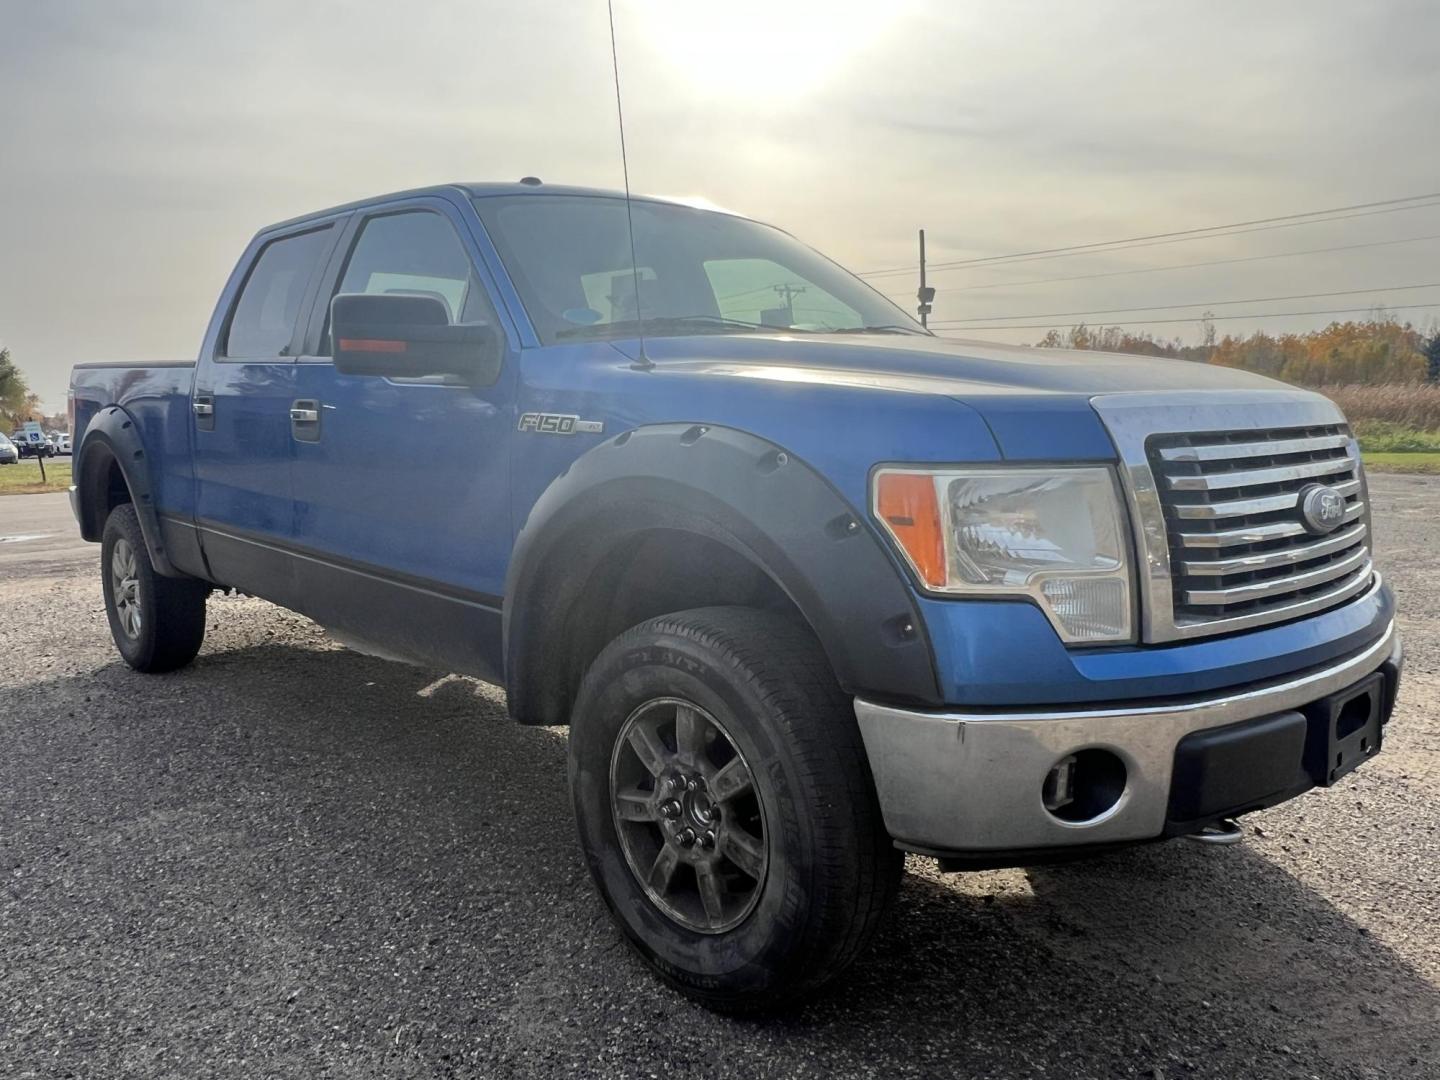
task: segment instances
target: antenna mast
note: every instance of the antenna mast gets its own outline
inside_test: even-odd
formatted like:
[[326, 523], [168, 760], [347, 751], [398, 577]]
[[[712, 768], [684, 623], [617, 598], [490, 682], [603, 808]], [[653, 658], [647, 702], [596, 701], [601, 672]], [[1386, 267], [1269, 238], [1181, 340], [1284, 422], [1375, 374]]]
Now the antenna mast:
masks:
[[639, 356], [635, 363], [636, 367], [648, 369], [655, 365], [646, 357], [641, 300], [640, 278], [636, 256], [630, 188], [628, 173], [628, 159], [626, 151], [620, 79], [613, 7], [613, 0], [607, 0], [612, 58], [624, 185], [628, 235], [631, 258], [637, 327], [639, 343]]

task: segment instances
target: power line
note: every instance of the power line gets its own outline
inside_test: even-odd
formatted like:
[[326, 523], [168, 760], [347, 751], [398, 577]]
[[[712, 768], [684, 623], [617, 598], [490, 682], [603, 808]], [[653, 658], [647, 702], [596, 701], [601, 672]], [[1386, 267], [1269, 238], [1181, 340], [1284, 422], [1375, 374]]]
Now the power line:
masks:
[[[1440, 199], [1440, 192], [1400, 198], [1225, 224], [1047, 249], [1042, 249], [932, 264], [932, 269], [948, 268], [1015, 261], [1028, 261], [1038, 258], [1063, 257], [1105, 249], [1122, 250], [1126, 247], [1152, 246], [1156, 243], [1170, 243], [1286, 227], [1421, 208], [1438, 204], [1429, 202], [1408, 206], [1398, 204]], [[914, 272], [909, 266], [857, 272], [861, 278]]]
[[[950, 292], [968, 292], [1007, 288], [1016, 288], [1042, 284], [1086, 280], [1218, 266], [1353, 250], [1413, 243], [1440, 239], [1440, 233], [1423, 236], [1327, 247], [1288, 252], [1140, 268], [1081, 275], [1070, 275], [1045, 278], [952, 287]], [[897, 302], [901, 298], [891, 294], [883, 294]], [[908, 294], [903, 298], [909, 300]]]
[[[1168, 324], [1193, 323], [1203, 321], [1225, 321], [1315, 315], [1366, 313], [1436, 308], [1440, 306], [1438, 302], [1434, 303], [1389, 306], [1381, 305], [1360, 308], [1254, 313], [1176, 318], [1151, 319], [1118, 323], [1104, 323], [1103, 326], [1142, 326]], [[1068, 323], [976, 326], [940, 330], [941, 335], [984, 330], [1045, 329], [1071, 327], [1074, 323]]]
[[1388, 292], [1440, 287], [1440, 282], [1379, 287], [1266, 297], [1256, 297], [1200, 302], [1171, 303], [1158, 305], [1077, 311], [1042, 313], [1025, 313], [1013, 315], [993, 315], [943, 320], [944, 325], [990, 320], [999, 320], [1050, 317], [1069, 317], [1101, 314], [1169, 310], [1188, 307], [1201, 308], [1247, 303], [1274, 302], [1302, 299], [1322, 298], [1365, 293]]

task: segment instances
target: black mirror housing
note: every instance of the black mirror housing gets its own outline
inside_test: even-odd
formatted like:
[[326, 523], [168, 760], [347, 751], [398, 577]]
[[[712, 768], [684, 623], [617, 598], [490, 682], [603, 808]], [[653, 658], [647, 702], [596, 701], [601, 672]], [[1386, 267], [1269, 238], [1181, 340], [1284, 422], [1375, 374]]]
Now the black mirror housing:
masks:
[[438, 375], [457, 375], [477, 385], [489, 385], [499, 376], [500, 353], [498, 333], [487, 323], [450, 324], [445, 302], [430, 296], [395, 294], [338, 294], [331, 300], [331, 324], [335, 369], [343, 374], [408, 378]]

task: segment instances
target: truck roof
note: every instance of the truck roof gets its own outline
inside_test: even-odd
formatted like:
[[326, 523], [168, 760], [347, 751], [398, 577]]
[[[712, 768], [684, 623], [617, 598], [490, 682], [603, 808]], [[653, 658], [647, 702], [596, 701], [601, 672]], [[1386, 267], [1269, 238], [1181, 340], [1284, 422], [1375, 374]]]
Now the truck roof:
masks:
[[[371, 206], [397, 199], [459, 192], [468, 197], [511, 196], [585, 196], [624, 199], [626, 194], [620, 190], [543, 183], [532, 178], [521, 181], [507, 182], [493, 181], [445, 183], [381, 194], [310, 212], [268, 225], [260, 231], [264, 232]], [[632, 200], [680, 205], [696, 205], [692, 200], [631, 193]], [[719, 206], [707, 204], [702, 208], [724, 213], [730, 213]]]

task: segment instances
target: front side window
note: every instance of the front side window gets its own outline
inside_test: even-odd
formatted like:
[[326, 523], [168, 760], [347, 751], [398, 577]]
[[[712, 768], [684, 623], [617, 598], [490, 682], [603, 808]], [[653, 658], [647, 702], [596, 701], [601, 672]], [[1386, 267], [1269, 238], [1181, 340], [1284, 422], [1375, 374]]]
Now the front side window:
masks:
[[[362, 226], [336, 291], [340, 294], [393, 294], [430, 297], [444, 303], [450, 324], [494, 320], [483, 286], [477, 279], [469, 257], [451, 223], [439, 214], [429, 211], [408, 211], [372, 217]], [[327, 319], [324, 347], [327, 355], [331, 352]]]
[[221, 355], [231, 358], [272, 358], [287, 355], [306, 288], [323, 250], [328, 227], [270, 241], [261, 251], [250, 271], [233, 311]]
[[616, 336], [642, 330], [648, 334], [734, 332], [853, 332], [869, 328], [925, 333], [906, 313], [839, 266], [779, 230], [733, 215], [647, 200], [633, 201], [634, 258], [632, 262], [625, 201], [610, 196], [478, 196], [473, 202], [542, 340], [548, 344], [578, 338]]

